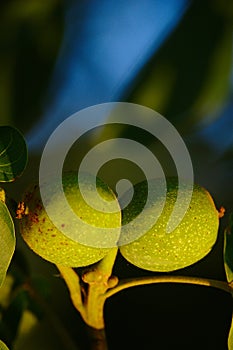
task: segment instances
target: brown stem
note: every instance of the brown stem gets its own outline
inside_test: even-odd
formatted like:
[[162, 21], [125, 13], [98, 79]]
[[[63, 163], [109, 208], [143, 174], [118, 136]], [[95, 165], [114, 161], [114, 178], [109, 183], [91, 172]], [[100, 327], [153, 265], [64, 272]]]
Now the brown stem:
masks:
[[90, 350], [108, 350], [108, 347], [106, 337], [105, 329], [97, 329], [87, 326], [87, 332], [89, 340]]

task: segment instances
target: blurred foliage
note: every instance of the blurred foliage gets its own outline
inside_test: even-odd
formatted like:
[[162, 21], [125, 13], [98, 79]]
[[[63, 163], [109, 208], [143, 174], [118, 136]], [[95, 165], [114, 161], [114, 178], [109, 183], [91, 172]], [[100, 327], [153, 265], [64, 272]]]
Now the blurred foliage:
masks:
[[[125, 93], [124, 100], [148, 106], [166, 116], [180, 131], [189, 130], [197, 125], [198, 121], [210, 121], [217, 117], [230, 95], [230, 74], [232, 66], [233, 3], [228, 0], [210, 0], [204, 1], [193, 1], [177, 27], [136, 77]], [[47, 2], [36, 0], [1, 1], [0, 8], [0, 76], [0, 120], [2, 124], [8, 124], [17, 126], [24, 132], [28, 131], [41, 115], [52, 71], [63, 36], [64, 6], [62, 0], [51, 0]]]
[[[24, 349], [28, 346], [28, 348], [39, 349], [39, 345], [46, 349], [50, 349], [52, 345], [56, 347], [58, 344], [57, 336], [53, 329], [53, 325], [49, 325], [48, 321], [49, 307], [47, 300], [52, 297], [48, 281], [43, 276], [31, 276], [27, 262], [21, 253], [17, 251], [13, 258], [8, 274], [1, 288], [0, 299], [0, 338], [12, 349]], [[47, 317], [45, 320], [45, 313]]]
[[193, 1], [190, 7], [177, 27], [136, 78], [130, 92], [126, 94], [127, 101], [145, 105], [157, 111], [168, 118], [180, 131], [193, 129], [201, 121], [209, 121], [217, 117], [230, 95], [230, 75], [232, 67], [232, 41], [233, 19], [233, 3], [229, 1], [213, 0], [206, 1]]
[[10, 126], [0, 126], [0, 182], [11, 182], [13, 181], [22, 174], [26, 166], [27, 162], [27, 146], [24, 138], [22, 134], [16, 129]]
[[0, 120], [1, 124], [15, 125], [23, 132], [29, 130], [41, 113], [43, 106], [43, 99], [48, 86], [53, 66], [56, 59], [62, 36], [63, 30], [63, 2], [59, 0], [42, 1], [38, 0], [10, 0], [0, 2], [0, 111]]

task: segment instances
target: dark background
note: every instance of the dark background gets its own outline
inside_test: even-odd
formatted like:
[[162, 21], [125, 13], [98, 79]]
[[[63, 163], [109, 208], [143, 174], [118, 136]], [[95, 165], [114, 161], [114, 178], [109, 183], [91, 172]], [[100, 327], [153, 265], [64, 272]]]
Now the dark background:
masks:
[[[224, 206], [226, 210], [225, 217], [221, 221], [218, 239], [211, 253], [199, 263], [173, 274], [196, 276], [225, 280], [223, 261], [223, 231], [227, 224], [228, 217], [233, 208], [233, 189], [232, 185], [233, 167], [232, 40], [233, 7], [232, 2], [225, 0], [202, 1], [172, 0], [165, 2], [161, 0], [147, 1], [71, 1], [51, 0], [47, 2], [36, 0], [1, 1], [0, 15], [0, 123], [17, 127], [25, 136], [29, 149], [29, 160], [24, 175], [14, 183], [5, 186], [10, 195], [19, 200], [25, 187], [38, 176], [39, 159], [44, 145], [53, 130], [72, 113], [94, 104], [112, 101], [128, 101], [148, 106], [165, 116], [177, 129], [185, 141], [193, 162], [195, 181], [208, 189], [214, 198], [217, 207]], [[139, 287], [123, 291], [108, 300], [105, 309], [106, 327], [110, 350], [120, 349], [214, 349], [227, 350], [227, 337], [231, 321], [232, 301], [230, 296], [221, 291], [204, 287], [165, 284]], [[17, 235], [17, 250], [26, 257], [32, 276], [42, 276], [50, 288], [49, 305], [80, 348], [85, 347], [86, 341], [85, 330], [80, 318], [71, 305], [67, 291], [54, 266], [44, 261], [29, 250]], [[27, 341], [12, 349], [63, 349], [60, 341], [45, 315], [40, 324], [27, 333]], [[114, 272], [120, 277], [156, 275], [133, 267], [118, 255]]]

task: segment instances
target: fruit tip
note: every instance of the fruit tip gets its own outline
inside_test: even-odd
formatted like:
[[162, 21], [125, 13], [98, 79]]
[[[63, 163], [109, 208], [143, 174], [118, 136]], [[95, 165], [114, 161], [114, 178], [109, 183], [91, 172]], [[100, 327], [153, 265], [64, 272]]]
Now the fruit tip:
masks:
[[28, 207], [25, 204], [25, 203], [21, 201], [20, 203], [19, 201], [16, 211], [16, 218], [18, 219], [22, 219], [23, 216], [28, 215], [29, 211]]
[[225, 212], [225, 208], [222, 206], [221, 206], [218, 212], [218, 217], [221, 218], [224, 216]]

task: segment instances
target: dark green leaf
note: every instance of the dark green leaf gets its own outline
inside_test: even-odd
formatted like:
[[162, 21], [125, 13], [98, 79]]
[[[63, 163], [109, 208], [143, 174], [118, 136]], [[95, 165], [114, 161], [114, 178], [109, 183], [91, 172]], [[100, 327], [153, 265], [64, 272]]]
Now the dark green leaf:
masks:
[[225, 271], [228, 283], [229, 283], [233, 282], [233, 213], [232, 213], [229, 218], [229, 223], [227, 227], [224, 232], [224, 263]]
[[8, 126], [0, 126], [0, 182], [10, 182], [14, 181], [17, 177], [21, 175], [25, 168], [27, 161], [27, 146], [24, 138], [22, 134], [16, 129], [12, 127]]
[[0, 201], [0, 286], [1, 286], [5, 278], [7, 270], [11, 261], [15, 248], [16, 241], [15, 239], [15, 235], [14, 224], [11, 216], [4, 202]]
[[9, 349], [0, 339], [0, 350], [9, 350]]

